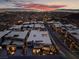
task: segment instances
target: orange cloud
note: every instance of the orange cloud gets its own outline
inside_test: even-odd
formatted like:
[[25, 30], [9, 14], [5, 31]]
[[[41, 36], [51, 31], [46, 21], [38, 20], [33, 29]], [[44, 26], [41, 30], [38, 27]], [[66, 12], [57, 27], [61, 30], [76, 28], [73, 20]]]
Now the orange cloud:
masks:
[[50, 2], [46, 4], [51, 5], [62, 5], [60, 4], [65, 5], [67, 6], [62, 8], [69, 9], [79, 9], [79, 2], [75, 1], [76, 2], [71, 1], [71, 2], [66, 1], [64, 2]]

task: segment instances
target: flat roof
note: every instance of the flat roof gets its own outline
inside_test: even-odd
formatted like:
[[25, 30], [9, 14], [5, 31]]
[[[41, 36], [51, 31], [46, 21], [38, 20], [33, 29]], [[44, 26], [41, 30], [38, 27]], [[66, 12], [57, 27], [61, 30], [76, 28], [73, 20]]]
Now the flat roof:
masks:
[[56, 21], [53, 23], [55, 27], [60, 27], [64, 26], [61, 22], [57, 21], [56, 23]]
[[57, 27], [62, 27], [63, 25], [61, 22], [57, 21], [52, 21], [54, 26]]
[[54, 21], [49, 21], [46, 23], [54, 23]]
[[8, 29], [11, 29], [9, 30], [14, 29], [22, 29], [20, 28], [24, 25], [14, 25]]
[[0, 31], [0, 38], [4, 36], [5, 35], [11, 31], [8, 30], [4, 30], [6, 31]]
[[37, 21], [31, 21], [31, 23], [37, 23]]
[[65, 24], [63, 25], [69, 29], [76, 28], [78, 27], [71, 24]]
[[48, 44], [52, 44], [48, 33], [47, 31], [43, 31], [35, 30], [31, 30], [31, 32], [27, 40], [27, 42], [34, 41], [34, 42], [38, 41], [42, 41], [39, 43]]
[[23, 24], [25, 25], [31, 23], [29, 22], [24, 22]]
[[64, 24], [64, 27], [62, 27], [63, 30], [63, 28], [67, 30], [67, 32], [73, 36], [74, 38], [79, 39], [79, 28], [76, 26], [72, 24]]
[[74, 28], [78, 27], [72, 24], [63, 24], [66, 26], [70, 26], [68, 27], [72, 26], [70, 27], [76, 27]]
[[45, 23], [42, 21], [38, 21], [38, 23], [43, 23], [41, 24]]
[[25, 39], [26, 35], [27, 35], [28, 31], [12, 31], [12, 32], [5, 36], [6, 37], [11, 37], [21, 39]]
[[44, 28], [45, 28], [44, 24], [35, 24], [35, 27], [39, 28], [37, 27]]
[[23, 25], [23, 27], [29, 27], [27, 26], [31, 27], [34, 27], [34, 24], [25, 24], [27, 25]]
[[77, 39], [79, 39], [79, 29], [74, 29], [76, 30], [68, 30], [68, 31], [71, 35]]

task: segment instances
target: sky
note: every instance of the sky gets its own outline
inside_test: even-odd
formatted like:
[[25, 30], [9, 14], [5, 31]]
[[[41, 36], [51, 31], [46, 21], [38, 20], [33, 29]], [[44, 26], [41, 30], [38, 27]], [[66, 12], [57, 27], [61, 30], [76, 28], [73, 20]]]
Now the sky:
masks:
[[14, 2], [19, 3], [20, 2], [25, 3], [29, 2], [32, 3], [36, 3], [49, 5], [65, 5], [67, 6], [62, 8], [65, 9], [79, 9], [79, 0], [0, 0], [0, 8], [15, 8], [16, 6], [12, 3]]

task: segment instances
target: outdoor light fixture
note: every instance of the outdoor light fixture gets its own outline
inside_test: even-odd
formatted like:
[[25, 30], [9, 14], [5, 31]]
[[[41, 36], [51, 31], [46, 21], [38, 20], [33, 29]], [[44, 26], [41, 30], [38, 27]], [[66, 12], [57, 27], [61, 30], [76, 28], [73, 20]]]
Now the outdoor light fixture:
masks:
[[33, 52], [34, 55], [38, 55], [36, 54], [40, 55], [41, 51], [41, 49], [39, 48], [33, 48], [32, 52]]
[[11, 55], [14, 55], [16, 51], [16, 46], [14, 45], [8, 45], [7, 48], [7, 53]]

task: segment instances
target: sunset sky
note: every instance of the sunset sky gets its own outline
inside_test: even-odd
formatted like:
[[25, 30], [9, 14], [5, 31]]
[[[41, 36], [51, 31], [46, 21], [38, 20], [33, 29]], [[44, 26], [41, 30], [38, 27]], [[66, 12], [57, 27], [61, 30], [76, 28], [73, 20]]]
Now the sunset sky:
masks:
[[49, 5], [65, 5], [67, 6], [62, 8], [65, 9], [79, 9], [79, 0], [0, 0], [0, 8], [8, 8], [6, 7], [11, 8], [15, 8], [16, 7], [13, 3], [13, 2], [20, 3], [18, 2], [26, 3], [30, 2], [31, 3], [36, 3]]

